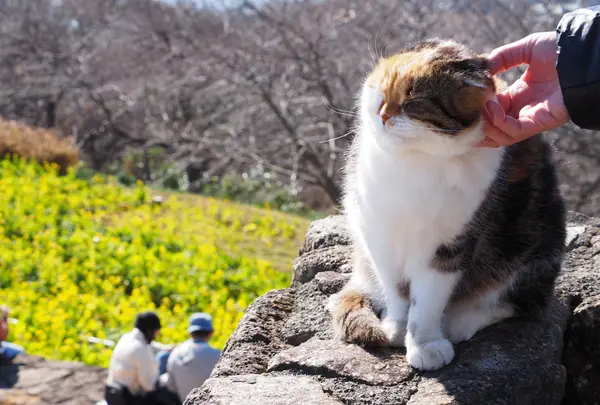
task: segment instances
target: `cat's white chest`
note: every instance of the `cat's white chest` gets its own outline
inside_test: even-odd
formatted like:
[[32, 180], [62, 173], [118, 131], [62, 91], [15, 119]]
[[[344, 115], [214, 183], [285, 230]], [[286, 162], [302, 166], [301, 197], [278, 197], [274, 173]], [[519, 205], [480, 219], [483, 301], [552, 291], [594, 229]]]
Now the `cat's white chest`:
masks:
[[418, 267], [427, 264], [440, 244], [449, 242], [463, 230], [487, 194], [490, 184], [496, 175], [501, 157], [500, 151], [482, 150], [472, 155], [443, 159], [438, 157], [419, 154], [400, 156], [396, 158], [389, 156], [363, 156], [356, 174], [358, 203], [362, 238], [370, 250], [375, 249], [386, 254], [400, 267], [413, 263]]

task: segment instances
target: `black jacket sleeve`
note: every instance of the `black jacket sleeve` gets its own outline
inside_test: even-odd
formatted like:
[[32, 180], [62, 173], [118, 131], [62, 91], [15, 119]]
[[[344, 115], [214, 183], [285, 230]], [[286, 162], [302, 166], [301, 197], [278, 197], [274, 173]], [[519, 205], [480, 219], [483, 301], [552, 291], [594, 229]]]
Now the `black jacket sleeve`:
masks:
[[556, 67], [565, 105], [572, 121], [581, 128], [599, 130], [600, 126], [600, 5], [588, 8], [581, 9], [565, 14], [558, 24], [557, 31], [557, 63]]

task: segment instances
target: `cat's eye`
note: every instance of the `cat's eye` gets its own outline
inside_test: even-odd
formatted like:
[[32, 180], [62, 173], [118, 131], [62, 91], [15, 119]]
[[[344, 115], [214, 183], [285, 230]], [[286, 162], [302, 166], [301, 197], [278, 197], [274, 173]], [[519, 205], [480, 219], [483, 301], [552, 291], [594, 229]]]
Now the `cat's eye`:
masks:
[[412, 85], [410, 86], [406, 89], [406, 96], [407, 98], [411, 98], [413, 94], [413, 87]]

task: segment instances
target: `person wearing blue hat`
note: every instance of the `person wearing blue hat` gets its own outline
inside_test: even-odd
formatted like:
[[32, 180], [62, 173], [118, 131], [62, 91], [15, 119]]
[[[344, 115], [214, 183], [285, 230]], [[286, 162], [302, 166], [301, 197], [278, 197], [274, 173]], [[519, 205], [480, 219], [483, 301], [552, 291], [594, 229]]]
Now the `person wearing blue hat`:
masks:
[[190, 316], [187, 331], [191, 338], [174, 348], [168, 358], [167, 365], [167, 373], [161, 376], [161, 385], [165, 387], [178, 396], [182, 403], [189, 393], [194, 389], [201, 386], [209, 377], [221, 354], [219, 350], [212, 347], [208, 343], [213, 334], [214, 330], [212, 322], [212, 317], [206, 313], [195, 313]]

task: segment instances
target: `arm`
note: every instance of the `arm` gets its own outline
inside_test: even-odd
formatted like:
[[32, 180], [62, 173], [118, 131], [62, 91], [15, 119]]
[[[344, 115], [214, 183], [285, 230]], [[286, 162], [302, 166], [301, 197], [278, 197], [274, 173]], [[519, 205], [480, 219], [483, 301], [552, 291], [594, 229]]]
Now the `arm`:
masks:
[[580, 9], [564, 15], [557, 27], [557, 62], [556, 66], [565, 105], [572, 121], [581, 128], [599, 130], [600, 126], [600, 59], [600, 5], [588, 8]]
[[160, 343], [156, 341], [151, 341], [150, 345], [154, 352], [154, 354], [156, 354], [162, 351], [171, 351], [174, 347], [174, 345], [172, 345]]
[[600, 100], [600, 7], [596, 6], [585, 9], [580, 9], [564, 15], [555, 32], [534, 33], [520, 40], [500, 47], [491, 52], [489, 58], [489, 66], [490, 74], [495, 75], [522, 64], [529, 65], [524, 74], [507, 89], [496, 95], [497, 101], [489, 100], [486, 104], [484, 130], [486, 137], [479, 145], [492, 147], [508, 146], [544, 131], [548, 131], [567, 123], [569, 119], [582, 128], [589, 129], [600, 129], [600, 112], [598, 107]]
[[135, 355], [138, 360], [137, 365], [137, 377], [139, 385], [146, 392], [150, 392], [155, 390], [155, 385], [158, 378], [158, 365], [153, 357], [152, 352], [145, 347], [140, 347]]

